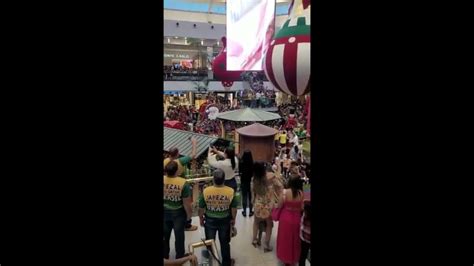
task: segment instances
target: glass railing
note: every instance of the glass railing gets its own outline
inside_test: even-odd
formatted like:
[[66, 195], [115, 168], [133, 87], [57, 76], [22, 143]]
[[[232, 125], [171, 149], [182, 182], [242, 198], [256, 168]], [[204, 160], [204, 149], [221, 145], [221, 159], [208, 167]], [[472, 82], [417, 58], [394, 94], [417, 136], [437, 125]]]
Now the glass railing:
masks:
[[[166, 70], [163, 73], [164, 80], [169, 81], [198, 81], [203, 80], [203, 79], [208, 77], [208, 73], [206, 72], [178, 72]], [[212, 79], [208, 79], [208, 80], [213, 81], [219, 81], [219, 79], [213, 78]], [[268, 81], [268, 80], [265, 75], [262, 79], [264, 80], [262, 81]], [[244, 79], [240, 78], [236, 81], [244, 81]]]

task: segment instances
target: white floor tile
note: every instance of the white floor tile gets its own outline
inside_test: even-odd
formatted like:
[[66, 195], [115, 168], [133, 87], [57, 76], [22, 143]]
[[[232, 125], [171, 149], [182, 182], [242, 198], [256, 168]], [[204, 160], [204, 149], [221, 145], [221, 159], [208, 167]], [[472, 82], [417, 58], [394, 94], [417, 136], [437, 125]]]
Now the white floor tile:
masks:
[[[238, 234], [231, 241], [231, 255], [236, 261], [236, 265], [248, 266], [259, 265], [275, 266], [279, 265], [276, 255], [276, 236], [278, 228], [278, 223], [274, 223], [270, 244], [273, 248], [273, 251], [265, 253], [263, 247], [256, 248], [252, 245], [253, 229], [253, 217], [243, 217], [239, 210], [236, 222], [236, 226]], [[186, 252], [189, 252], [188, 247], [189, 244], [199, 242], [201, 238], [204, 238], [204, 229], [199, 224], [199, 217], [193, 217], [193, 225], [198, 225], [198, 231], [185, 232], [185, 240]], [[170, 255], [171, 259], [175, 257], [174, 242], [174, 234], [172, 233], [170, 241], [170, 246], [171, 250]], [[220, 253], [220, 244], [217, 239], [217, 248]], [[198, 260], [201, 261], [201, 254], [195, 254], [198, 256]], [[263, 241], [265, 235], [264, 233], [262, 240]], [[311, 265], [310, 264], [307, 260], [307, 265]]]

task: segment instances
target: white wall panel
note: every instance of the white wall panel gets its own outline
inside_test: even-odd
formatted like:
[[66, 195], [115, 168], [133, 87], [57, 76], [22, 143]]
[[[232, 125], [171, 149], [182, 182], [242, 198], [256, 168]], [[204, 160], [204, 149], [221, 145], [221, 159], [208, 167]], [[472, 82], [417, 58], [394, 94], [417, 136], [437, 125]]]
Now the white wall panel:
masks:
[[[211, 14], [196, 12], [183, 11], [164, 9], [164, 20], [174, 20], [181, 21], [207, 23], [210, 21], [214, 24], [221, 24], [226, 25], [226, 16], [222, 14]], [[281, 27], [288, 15], [281, 15], [276, 17], [276, 25]]]
[[[196, 91], [195, 87], [195, 83], [191, 81], [164, 81], [164, 91]], [[226, 91], [226, 90], [220, 81], [210, 81], [208, 85], [210, 91]], [[246, 82], [235, 81], [229, 91], [239, 91], [244, 90], [247, 86]], [[265, 81], [263, 85], [272, 90], [276, 90], [274, 86], [269, 82]]]
[[164, 91], [196, 91], [195, 86], [196, 86], [193, 82], [189, 81], [165, 81], [164, 84]]

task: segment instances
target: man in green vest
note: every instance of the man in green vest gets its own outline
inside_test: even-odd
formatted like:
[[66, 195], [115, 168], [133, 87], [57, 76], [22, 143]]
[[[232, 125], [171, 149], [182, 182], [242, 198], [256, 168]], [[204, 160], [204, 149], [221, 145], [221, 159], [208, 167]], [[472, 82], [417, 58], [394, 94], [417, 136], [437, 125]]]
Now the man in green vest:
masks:
[[[192, 146], [192, 152], [191, 157], [187, 156], [179, 157], [179, 150], [175, 147], [171, 148], [169, 151], [169, 157], [164, 160], [164, 169], [168, 163], [172, 161], [174, 161], [178, 164], [177, 176], [184, 176], [184, 170], [186, 166], [189, 167], [189, 163], [195, 158], [196, 154], [197, 141], [195, 138], [191, 138]], [[192, 220], [190, 217], [186, 222], [185, 230], [188, 231], [193, 231], [197, 230], [197, 226], [193, 225], [192, 224]]]
[[234, 264], [234, 260], [231, 257], [230, 251], [231, 227], [235, 225], [235, 220], [237, 211], [237, 207], [239, 203], [237, 198], [235, 197], [233, 189], [224, 185], [225, 177], [224, 171], [220, 169], [216, 169], [213, 174], [214, 185], [205, 188], [199, 200], [199, 216], [201, 226], [204, 226], [205, 230], [206, 239], [215, 239], [217, 231], [218, 233], [222, 256], [222, 266], [230, 266]]
[[164, 205], [164, 219], [163, 230], [165, 239], [164, 248], [164, 258], [169, 259], [169, 253], [170, 251], [169, 242], [172, 230], [174, 229], [176, 257], [178, 259], [184, 257], [185, 253], [185, 225], [187, 220], [191, 218], [192, 214], [191, 197], [192, 195], [190, 187], [184, 178], [176, 176], [178, 165], [175, 161], [171, 161], [165, 166], [164, 187], [163, 201]]
[[194, 159], [196, 155], [197, 140], [195, 138], [191, 138], [192, 146], [192, 152], [191, 157], [187, 156], [179, 157], [179, 150], [175, 147], [171, 148], [169, 151], [169, 157], [165, 159], [163, 163], [165, 168], [167, 164], [171, 161], [176, 161], [178, 164], [178, 169], [177, 176], [182, 176], [184, 173], [184, 168], [189, 165], [190, 161]]

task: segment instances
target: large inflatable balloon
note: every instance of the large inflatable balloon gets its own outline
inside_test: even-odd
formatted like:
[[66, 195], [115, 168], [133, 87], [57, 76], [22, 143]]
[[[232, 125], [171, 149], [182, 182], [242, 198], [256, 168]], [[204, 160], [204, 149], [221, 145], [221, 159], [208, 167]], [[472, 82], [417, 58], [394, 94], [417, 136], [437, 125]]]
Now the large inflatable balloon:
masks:
[[226, 66], [227, 49], [226, 46], [227, 45], [226, 41], [226, 37], [222, 37], [221, 39], [223, 47], [219, 54], [215, 58], [212, 64], [212, 68], [215, 78], [220, 81], [225, 88], [228, 89], [232, 86], [234, 81], [240, 80], [240, 77], [243, 72], [241, 71], [227, 71]]
[[277, 89], [286, 94], [297, 96], [305, 95], [310, 92], [310, 34], [310, 8], [309, 1], [294, 0], [290, 12], [290, 16], [285, 22], [280, 30], [275, 34], [265, 55], [263, 65], [266, 75], [269, 80]]

